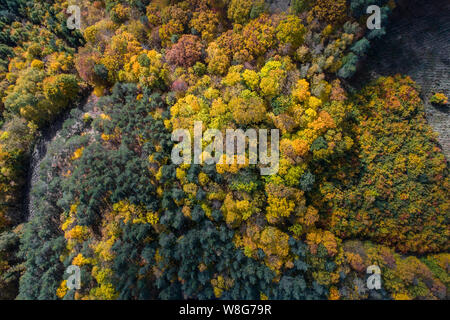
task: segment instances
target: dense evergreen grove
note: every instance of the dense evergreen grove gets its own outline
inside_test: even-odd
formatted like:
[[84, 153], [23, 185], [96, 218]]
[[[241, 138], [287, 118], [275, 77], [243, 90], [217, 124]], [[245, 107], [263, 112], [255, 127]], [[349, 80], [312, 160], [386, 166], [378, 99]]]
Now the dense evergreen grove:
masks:
[[[410, 78], [399, 75], [383, 77], [356, 92], [348, 84], [371, 45], [386, 32], [390, 11], [395, 10], [395, 1], [337, 0], [293, 0], [287, 12], [273, 11], [264, 0], [213, 0], [173, 1], [128, 0], [78, 1], [82, 9], [81, 31], [67, 29], [66, 1], [10, 1], [0, 3], [0, 108], [2, 112], [0, 138], [0, 299], [427, 299], [447, 299], [449, 283], [449, 187], [448, 164], [426, 119], [419, 89]], [[262, 177], [259, 164], [173, 164], [171, 133], [178, 128], [193, 130], [194, 121], [202, 121], [205, 129], [253, 128], [280, 129], [280, 165], [277, 174]], [[61, 131], [49, 144], [32, 189], [33, 216], [27, 216], [25, 188], [31, 150], [46, 127], [70, 111]], [[366, 30], [366, 7], [372, 3], [381, 6], [383, 29]], [[366, 289], [367, 267], [375, 264], [381, 268], [382, 290]], [[72, 264], [81, 267], [81, 290], [68, 290], [66, 268]], [[74, 107], [90, 92], [93, 109], [83, 111]]]

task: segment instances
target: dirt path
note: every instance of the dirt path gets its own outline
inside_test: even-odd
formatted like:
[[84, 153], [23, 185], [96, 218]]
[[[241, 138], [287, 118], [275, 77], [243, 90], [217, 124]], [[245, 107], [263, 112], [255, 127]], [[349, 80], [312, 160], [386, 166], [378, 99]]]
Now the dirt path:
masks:
[[[32, 193], [30, 192], [37, 181], [38, 181], [40, 173], [40, 166], [42, 161], [46, 155], [48, 146], [60, 133], [64, 123], [70, 116], [70, 109], [68, 111], [44, 130], [40, 139], [36, 143], [31, 156], [28, 174], [26, 192], [25, 213], [26, 221], [33, 217], [34, 213], [34, 201]], [[98, 98], [92, 94], [91, 95], [83, 99], [76, 108], [84, 112], [88, 112], [92, 110]]]

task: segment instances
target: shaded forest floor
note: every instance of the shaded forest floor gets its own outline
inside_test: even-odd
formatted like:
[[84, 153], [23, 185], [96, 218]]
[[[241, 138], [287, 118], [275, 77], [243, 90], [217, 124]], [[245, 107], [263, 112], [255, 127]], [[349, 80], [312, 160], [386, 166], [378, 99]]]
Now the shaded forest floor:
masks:
[[361, 69], [353, 78], [351, 82], [355, 87], [360, 87], [369, 81], [382, 76], [393, 75], [397, 73], [408, 75], [421, 86], [421, 96], [425, 103], [426, 115], [428, 122], [439, 135], [438, 139], [448, 160], [450, 156], [450, 108], [433, 106], [429, 101], [430, 96], [435, 91], [450, 95], [450, 1], [442, 0], [409, 0], [401, 1], [390, 19], [390, 24], [387, 29], [387, 33], [370, 51]]

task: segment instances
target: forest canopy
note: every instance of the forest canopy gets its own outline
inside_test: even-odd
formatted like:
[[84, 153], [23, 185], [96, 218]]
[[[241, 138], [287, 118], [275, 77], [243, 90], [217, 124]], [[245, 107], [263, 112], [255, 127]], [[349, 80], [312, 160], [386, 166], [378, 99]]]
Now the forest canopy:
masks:
[[[426, 118], [419, 87], [407, 75], [384, 76], [356, 90], [349, 81], [361, 66], [370, 47], [383, 35], [396, 1], [336, 0], [294, 0], [286, 11], [273, 9], [268, 0], [195, 0], [187, 1], [113, 0], [81, 0], [81, 30], [67, 28], [67, 1], [7, 1], [0, 3], [0, 167], [0, 299], [448, 299], [449, 277], [449, 186], [448, 163]], [[202, 121], [203, 129], [278, 129], [280, 133], [279, 172], [263, 177], [259, 164], [242, 163], [214, 164], [175, 164], [171, 159], [172, 131], [183, 128], [192, 130], [195, 121]], [[51, 139], [30, 183], [31, 161], [54, 123], [62, 126]], [[383, 29], [367, 30], [365, 9], [370, 3], [380, 6]], [[381, 269], [382, 289], [365, 289], [366, 269], [373, 264]], [[74, 265], [81, 269], [81, 289], [69, 289], [67, 267]]]

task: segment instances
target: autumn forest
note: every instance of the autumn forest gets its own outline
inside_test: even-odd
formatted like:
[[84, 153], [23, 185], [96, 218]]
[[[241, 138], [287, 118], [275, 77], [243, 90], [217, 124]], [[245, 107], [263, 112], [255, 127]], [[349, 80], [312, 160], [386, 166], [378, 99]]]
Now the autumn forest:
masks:
[[[390, 20], [398, 5], [395, 0], [298, 0], [286, 1], [240, 0], [1, 0], [0, 5], [0, 299], [62, 299], [67, 300], [154, 299], [301, 300], [308, 299], [353, 300], [367, 299], [396, 300], [445, 300], [449, 298], [450, 272], [449, 222], [450, 208], [448, 162], [435, 132], [428, 122], [420, 87], [410, 76], [394, 73], [354, 86], [367, 54], [388, 31]], [[174, 163], [170, 157], [175, 144], [171, 133], [178, 129], [192, 130], [200, 120], [205, 130], [250, 129], [279, 130], [279, 166], [276, 174], [260, 175], [261, 164], [237, 161], [208, 164]], [[367, 289], [368, 266], [379, 267], [382, 288]], [[380, 9], [381, 27], [369, 29], [367, 7], [374, 4]], [[429, 98], [435, 107], [448, 108], [447, 87]], [[76, 266], [80, 271], [80, 288], [71, 287], [67, 267]], [[69, 5], [80, 8], [79, 26], [71, 29]]]

